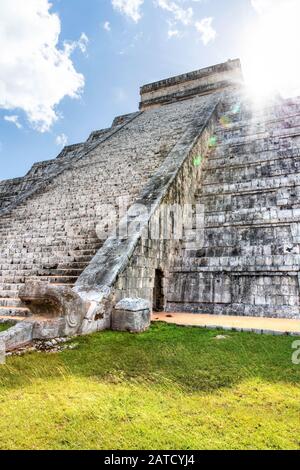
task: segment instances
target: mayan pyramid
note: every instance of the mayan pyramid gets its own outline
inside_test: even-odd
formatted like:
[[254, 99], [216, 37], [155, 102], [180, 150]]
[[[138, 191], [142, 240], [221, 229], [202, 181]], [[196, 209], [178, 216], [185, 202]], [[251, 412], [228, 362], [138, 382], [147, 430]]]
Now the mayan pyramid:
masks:
[[[86, 142], [66, 147], [57, 158], [35, 164], [25, 177], [0, 182], [0, 318], [36, 324], [36, 336], [54, 336], [60, 333], [86, 333], [111, 327], [111, 320], [116, 304], [123, 299], [144, 299], [156, 310], [164, 311], [294, 318], [300, 318], [300, 283], [299, 260], [300, 224], [300, 99], [284, 100], [276, 96], [262, 107], [254, 105], [245, 95], [240, 60], [232, 61], [150, 84], [142, 87], [139, 111], [115, 118], [111, 127], [93, 132]], [[149, 226], [164, 227], [165, 236], [149, 237]], [[113, 230], [115, 212], [122, 227], [130, 225], [131, 230]], [[183, 229], [178, 237], [178, 216], [183, 222]], [[176, 207], [178, 212], [168, 212], [168, 207]]]

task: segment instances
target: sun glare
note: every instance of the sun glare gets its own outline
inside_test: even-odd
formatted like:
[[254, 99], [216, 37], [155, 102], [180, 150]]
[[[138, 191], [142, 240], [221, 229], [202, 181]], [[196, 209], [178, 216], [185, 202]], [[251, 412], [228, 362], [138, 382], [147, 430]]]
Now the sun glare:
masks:
[[247, 45], [244, 56], [243, 65], [245, 80], [249, 91], [253, 97], [260, 100], [274, 93], [280, 93], [283, 97], [300, 96], [300, 0], [274, 0], [271, 7], [267, 8], [259, 13], [257, 24], [252, 28], [252, 32], [247, 38]]

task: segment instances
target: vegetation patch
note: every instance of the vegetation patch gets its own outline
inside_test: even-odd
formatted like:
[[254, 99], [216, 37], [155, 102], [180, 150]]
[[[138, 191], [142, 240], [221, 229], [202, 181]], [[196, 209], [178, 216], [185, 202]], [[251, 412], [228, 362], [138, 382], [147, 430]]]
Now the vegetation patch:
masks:
[[248, 333], [226, 332], [226, 341], [216, 340], [216, 336], [225, 333], [194, 328], [182, 328], [157, 322], [147, 333], [136, 335], [109, 331], [78, 338], [79, 348], [56, 354], [34, 353], [21, 357], [9, 357], [5, 366], [0, 366], [0, 399], [2, 403], [0, 425], [1, 449], [230, 449], [300, 449], [300, 366], [292, 364], [292, 344], [294, 339], [289, 337], [263, 336]]
[[13, 326], [12, 324], [8, 323], [0, 323], [0, 333], [4, 331], [5, 331]]

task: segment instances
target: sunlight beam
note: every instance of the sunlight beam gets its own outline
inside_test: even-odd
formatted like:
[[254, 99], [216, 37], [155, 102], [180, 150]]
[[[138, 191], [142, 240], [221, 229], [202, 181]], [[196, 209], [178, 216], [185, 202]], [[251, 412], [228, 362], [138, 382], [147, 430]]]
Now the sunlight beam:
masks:
[[246, 84], [252, 96], [259, 99], [262, 99], [275, 92], [280, 93], [283, 97], [300, 96], [300, 0], [274, 0], [270, 6], [258, 11], [259, 17], [256, 24], [248, 34], [244, 56], [243, 66]]

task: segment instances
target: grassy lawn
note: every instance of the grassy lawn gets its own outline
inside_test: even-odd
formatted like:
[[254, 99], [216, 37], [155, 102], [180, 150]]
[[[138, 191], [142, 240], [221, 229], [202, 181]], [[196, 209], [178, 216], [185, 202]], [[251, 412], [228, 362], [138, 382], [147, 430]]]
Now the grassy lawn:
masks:
[[0, 398], [1, 402], [0, 449], [231, 449], [300, 449], [300, 366], [293, 365], [291, 361], [293, 339], [288, 337], [259, 336], [254, 334], [228, 332], [226, 340], [216, 340], [217, 332], [155, 323], [149, 332], [141, 335], [123, 334], [109, 331], [78, 339], [79, 348], [52, 355], [35, 353], [22, 357], [10, 357], [5, 366], [0, 367]]
[[0, 333], [6, 330], [12, 326], [11, 324], [4, 323], [0, 323]]

